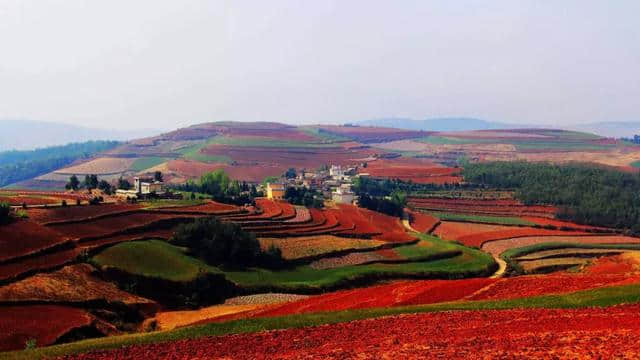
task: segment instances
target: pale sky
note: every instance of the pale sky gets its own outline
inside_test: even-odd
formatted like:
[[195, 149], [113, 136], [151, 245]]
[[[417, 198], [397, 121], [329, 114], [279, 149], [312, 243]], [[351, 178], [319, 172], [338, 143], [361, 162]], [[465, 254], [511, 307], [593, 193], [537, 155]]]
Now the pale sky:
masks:
[[300, 123], [336, 123], [380, 117], [410, 117], [418, 119], [445, 116], [463, 116], [526, 124], [572, 124], [585, 122], [640, 120], [640, 1], [535, 0], [423, 1], [275, 1], [176, 1], [0, 0], [0, 118], [24, 118], [102, 127], [170, 129], [200, 122], [225, 120]]

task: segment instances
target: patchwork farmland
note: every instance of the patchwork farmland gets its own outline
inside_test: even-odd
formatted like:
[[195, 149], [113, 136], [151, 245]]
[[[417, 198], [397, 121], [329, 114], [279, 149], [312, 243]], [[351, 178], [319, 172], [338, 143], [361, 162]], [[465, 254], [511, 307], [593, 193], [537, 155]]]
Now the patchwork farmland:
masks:
[[[416, 357], [475, 358], [480, 350], [484, 357], [543, 357], [551, 352], [561, 357], [597, 354], [624, 357], [637, 356], [637, 309], [640, 298], [640, 233], [631, 225], [587, 213], [582, 205], [545, 189], [522, 189], [515, 181], [504, 187], [492, 182], [491, 174], [468, 176], [471, 165], [494, 159], [550, 160], [561, 164], [559, 152], [571, 159], [581, 154], [599, 165], [583, 165], [632, 185], [636, 175], [624, 168], [627, 160], [640, 159], [636, 146], [577, 133], [536, 129], [441, 133], [354, 126], [294, 126], [272, 123], [207, 123], [149, 138], [131, 141], [92, 158], [42, 176], [39, 181], [55, 181], [93, 173], [114, 181], [161, 172], [167, 185], [185, 196], [181, 199], [143, 199], [136, 201], [105, 195], [107, 201], [97, 204], [89, 191], [0, 189], [0, 202], [9, 203], [10, 217], [0, 228], [0, 358], [167, 358], [356, 357], [361, 351], [372, 357]], [[253, 195], [245, 202], [203, 191], [205, 187], [184, 190], [186, 180], [198, 187], [204, 174], [223, 169], [231, 178], [257, 185], [271, 175], [286, 183], [283, 173], [293, 168], [297, 173], [328, 171], [326, 164], [353, 168], [354, 196], [369, 195], [381, 204], [402, 201], [399, 214], [380, 206], [367, 208], [324, 198], [320, 205]], [[247, 263], [234, 263], [215, 256], [219, 252]], [[371, 179], [367, 187], [355, 187], [359, 178]], [[531, 191], [546, 201], [531, 201]]]

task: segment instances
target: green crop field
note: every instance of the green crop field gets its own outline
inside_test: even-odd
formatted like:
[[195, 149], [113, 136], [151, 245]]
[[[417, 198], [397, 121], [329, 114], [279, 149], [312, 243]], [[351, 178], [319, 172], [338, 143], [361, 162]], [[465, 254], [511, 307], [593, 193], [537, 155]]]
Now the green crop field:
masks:
[[[292, 269], [277, 271], [262, 269], [252, 269], [248, 271], [236, 271], [224, 272], [227, 278], [235, 283], [252, 291], [271, 289], [276, 289], [280, 291], [305, 292], [317, 292], [323, 289], [337, 288], [351, 282], [391, 278], [414, 277], [452, 279], [476, 276], [487, 276], [494, 272], [496, 264], [491, 256], [483, 252], [440, 240], [429, 235], [419, 235], [422, 240], [422, 244], [396, 248], [399, 254], [417, 261], [397, 264], [376, 264], [347, 266], [329, 269], [315, 269], [308, 266], [299, 266]], [[442, 259], [421, 261], [421, 259], [437, 258], [441, 255]], [[431, 246], [425, 246], [424, 242], [431, 244]]]
[[122, 243], [109, 248], [92, 258], [93, 262], [100, 266], [113, 267], [129, 273], [142, 276], [159, 278], [174, 281], [190, 281], [195, 279], [201, 270], [213, 273], [219, 273], [218, 269], [185, 254], [185, 249], [171, 245], [161, 240], [147, 240]]
[[484, 215], [464, 214], [458, 213], [436, 212], [428, 212], [443, 221], [454, 221], [471, 222], [486, 223], [502, 225], [515, 225], [532, 226], [536, 224], [518, 217], [512, 217], [490, 216]]

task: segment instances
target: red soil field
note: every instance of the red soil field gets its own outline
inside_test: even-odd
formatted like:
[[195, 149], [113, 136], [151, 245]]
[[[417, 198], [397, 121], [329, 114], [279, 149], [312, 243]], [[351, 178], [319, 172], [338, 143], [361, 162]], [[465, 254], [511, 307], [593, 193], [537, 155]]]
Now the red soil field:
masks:
[[407, 305], [426, 304], [457, 300], [470, 295], [488, 285], [494, 283], [497, 279], [477, 278], [464, 280], [436, 280], [404, 281], [394, 282], [389, 284], [357, 289], [339, 291], [323, 295], [314, 296], [297, 301], [285, 304], [254, 314], [254, 317], [265, 317], [304, 313], [322, 312]]
[[376, 235], [381, 234], [377, 227], [372, 224], [369, 220], [363, 217], [358, 208], [352, 205], [340, 204], [338, 206], [343, 217], [348, 217], [350, 221], [354, 223], [355, 229], [349, 232], [349, 234], [359, 236]]
[[296, 206], [295, 209], [295, 217], [284, 221], [288, 224], [302, 224], [311, 221], [311, 216], [308, 209], [306, 207], [300, 206]]
[[232, 212], [236, 212], [241, 211], [241, 208], [235, 205], [220, 203], [213, 201], [208, 201], [204, 204], [191, 206], [178, 206], [168, 207], [156, 208], [156, 210], [169, 210], [176, 213], [196, 213], [219, 214], [224, 214]]
[[521, 276], [501, 279], [493, 285], [467, 299], [472, 300], [479, 300], [502, 299], [520, 298], [559, 293], [564, 293], [608, 286], [628, 284], [640, 282], [640, 276], [621, 273], [596, 275], [597, 274], [579, 274], [558, 273], [543, 276], [533, 275]]
[[39, 223], [47, 223], [59, 221], [72, 221], [76, 220], [89, 219], [99, 216], [111, 214], [116, 214], [138, 209], [142, 206], [135, 204], [128, 204], [118, 203], [116, 204], [86, 205], [77, 206], [73, 205], [65, 207], [46, 208], [33, 208], [27, 210], [29, 218]]
[[151, 301], [128, 293], [117, 288], [114, 283], [106, 282], [95, 276], [93, 268], [87, 264], [77, 264], [68, 266], [52, 273], [45, 273], [36, 275], [0, 288], [0, 303], [63, 303], [67, 304], [91, 301], [105, 301], [109, 303], [120, 303], [132, 307], [144, 309], [151, 313], [158, 309], [156, 304]]
[[459, 183], [463, 179], [459, 176], [461, 169], [445, 167], [441, 165], [426, 161], [417, 159], [407, 160], [403, 158], [389, 160], [381, 159], [367, 163], [367, 168], [360, 169], [360, 172], [369, 174], [374, 177], [397, 179], [419, 183], [431, 183], [435, 184], [454, 183]]
[[436, 225], [440, 223], [439, 219], [431, 215], [423, 213], [418, 212], [414, 212], [409, 210], [408, 212], [410, 217], [410, 225], [413, 229], [422, 233], [429, 233], [433, 230]]
[[579, 230], [592, 230], [609, 231], [613, 231], [614, 229], [585, 225], [578, 224], [571, 222], [553, 219], [536, 217], [525, 216], [522, 219], [542, 226], [546, 225], [550, 225], [555, 226], [559, 228], [567, 228]]
[[280, 208], [282, 212], [279, 216], [274, 217], [274, 220], [286, 220], [294, 218], [296, 215], [296, 210], [294, 206], [285, 201], [278, 201], [277, 204]]
[[41, 197], [19, 196], [0, 196], [0, 203], [7, 203], [12, 206], [19, 206], [23, 204], [23, 203], [29, 206], [36, 205], [53, 204], [60, 203], [61, 200], [48, 197]]
[[92, 238], [111, 234], [128, 229], [144, 226], [160, 220], [173, 219], [184, 217], [194, 217], [187, 214], [179, 216], [175, 215], [147, 213], [136, 213], [123, 216], [110, 217], [79, 223], [56, 225], [49, 227], [63, 234], [70, 237], [82, 240], [85, 238]]
[[62, 234], [52, 229], [40, 225], [32, 221], [20, 219], [17, 219], [8, 224], [0, 226], [0, 263], [13, 258], [24, 256], [41, 251], [54, 246], [60, 245], [69, 240], [69, 239]]
[[557, 210], [554, 206], [541, 206], [540, 205], [528, 206], [521, 204], [514, 200], [479, 200], [457, 199], [431, 198], [424, 198], [412, 197], [407, 200], [413, 207], [420, 209], [450, 212], [471, 213], [512, 216], [525, 216], [548, 217], [553, 217]]
[[80, 249], [68, 249], [70, 250], [65, 250], [23, 259], [18, 261], [5, 264], [0, 264], [0, 281], [9, 280], [28, 273], [33, 273], [39, 271], [44, 271], [60, 267], [73, 261], [80, 253]]
[[[244, 166], [248, 166], [258, 169], [267, 165], [283, 167], [285, 172], [288, 167], [314, 169], [324, 164], [347, 165], [352, 164], [356, 162], [360, 159], [368, 158], [376, 152], [366, 148], [351, 148], [347, 149], [340, 146], [330, 147], [274, 147], [222, 145], [215, 144], [202, 149], [201, 152], [206, 155], [221, 156], [225, 156], [230, 158], [235, 161], [237, 165]], [[235, 166], [229, 165], [230, 171]], [[281, 171], [278, 175], [282, 175]]]
[[25, 342], [35, 338], [37, 346], [44, 346], [53, 344], [61, 336], [76, 328], [90, 325], [93, 321], [93, 317], [83, 310], [69, 307], [48, 305], [33, 305], [29, 306], [6, 306], [0, 307], [0, 351], [19, 350], [25, 348]]
[[425, 358], [460, 359], [515, 358], [547, 358], [551, 355], [555, 358], [636, 358], [640, 356], [640, 320], [638, 316], [640, 305], [624, 305], [606, 308], [568, 309], [527, 309], [443, 312], [407, 315], [379, 318], [322, 326], [203, 338], [165, 343], [133, 346], [112, 350], [71, 356], [67, 359], [151, 359], [214, 358], [259, 359], [275, 358], [288, 359], [311, 358], [372, 359]]
[[276, 217], [281, 215], [283, 211], [279, 203], [265, 198], [259, 198], [255, 200], [256, 202], [256, 206], [262, 210], [262, 214], [256, 217], [257, 218], [272, 219], [270, 218]]
[[551, 230], [538, 228], [522, 227], [510, 227], [509, 229], [499, 230], [481, 233], [472, 234], [458, 237], [457, 241], [467, 246], [474, 247], [480, 247], [486, 242], [490, 241], [522, 237], [539, 236], [567, 236], [594, 235], [590, 233], [575, 231], [569, 231]]
[[360, 209], [364, 216], [372, 222], [379, 230], [383, 234], [374, 236], [374, 239], [382, 240], [390, 242], [409, 242], [415, 239], [415, 238], [407, 233], [399, 218], [397, 218], [365, 209]]

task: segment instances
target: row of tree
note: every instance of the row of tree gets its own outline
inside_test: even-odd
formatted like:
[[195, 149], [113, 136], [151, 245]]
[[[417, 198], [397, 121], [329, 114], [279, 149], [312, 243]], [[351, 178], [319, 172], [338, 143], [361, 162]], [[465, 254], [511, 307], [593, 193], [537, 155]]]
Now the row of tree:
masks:
[[640, 234], [640, 175], [583, 164], [556, 165], [547, 163], [509, 162], [491, 162], [489, 163], [466, 164], [463, 170], [464, 180], [494, 188], [514, 190], [516, 198], [526, 204], [548, 204], [560, 207], [559, 217], [565, 219], [585, 224], [631, 229], [634, 234]]
[[394, 191], [389, 197], [380, 197], [370, 196], [365, 193], [361, 194], [358, 201], [358, 206], [365, 208], [392, 216], [402, 217], [407, 199], [406, 193], [398, 191]]
[[308, 207], [322, 208], [324, 205], [324, 201], [322, 193], [321, 193], [316, 190], [314, 190], [303, 187], [298, 188], [294, 187], [288, 187], [285, 191], [284, 197], [289, 203], [297, 205], [302, 205]]
[[209, 195], [216, 201], [225, 203], [229, 203], [238, 205], [242, 205], [250, 203], [254, 203], [254, 198], [264, 195], [258, 191], [254, 184], [250, 185], [245, 182], [240, 182], [236, 180], [232, 180], [223, 170], [219, 169], [212, 172], [205, 174], [197, 181], [189, 180], [184, 184], [174, 186], [176, 190], [201, 193]]

